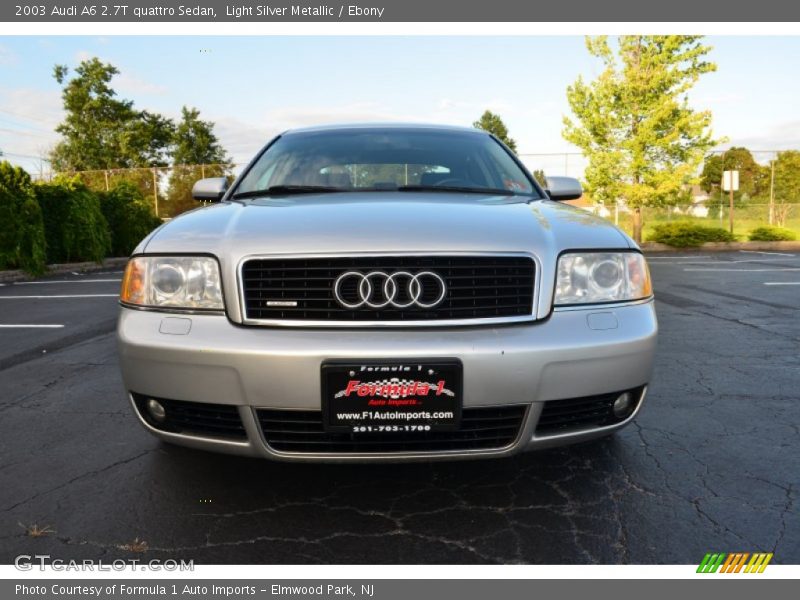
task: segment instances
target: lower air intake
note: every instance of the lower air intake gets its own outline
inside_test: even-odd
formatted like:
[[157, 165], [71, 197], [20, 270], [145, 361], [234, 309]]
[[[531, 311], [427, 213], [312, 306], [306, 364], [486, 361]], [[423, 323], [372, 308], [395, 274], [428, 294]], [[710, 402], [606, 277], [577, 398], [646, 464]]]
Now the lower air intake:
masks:
[[307, 453], [369, 453], [434, 452], [447, 451], [500, 449], [511, 445], [519, 435], [528, 405], [513, 405], [481, 408], [463, 408], [460, 429], [453, 431], [438, 431], [418, 433], [369, 434], [333, 433], [324, 431], [321, 411], [257, 409], [257, 417], [267, 443], [275, 451]]
[[[142, 394], [132, 393], [138, 412], [147, 424], [158, 430], [173, 433], [238, 440], [243, 440], [247, 438], [237, 407], [229, 405], [202, 403], [156, 398]], [[156, 400], [164, 409], [165, 416], [162, 421], [155, 419], [148, 409], [147, 402], [152, 399]]]

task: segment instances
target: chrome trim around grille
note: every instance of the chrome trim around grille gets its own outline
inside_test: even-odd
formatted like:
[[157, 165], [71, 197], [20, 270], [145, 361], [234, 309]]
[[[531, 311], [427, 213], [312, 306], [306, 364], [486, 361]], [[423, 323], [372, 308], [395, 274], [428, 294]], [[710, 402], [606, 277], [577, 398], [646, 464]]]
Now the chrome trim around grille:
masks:
[[[490, 325], [529, 322], [537, 319], [542, 270], [541, 262], [535, 254], [528, 252], [480, 252], [432, 251], [430, 252], [396, 252], [342, 253], [260, 254], [246, 255], [240, 259], [236, 269], [238, 300], [242, 318], [242, 324], [247, 325], [313, 328], [347, 328], [351, 329], [368, 328], [415, 328], [471, 326]], [[386, 321], [298, 320], [280, 319], [248, 319], [244, 292], [243, 265], [250, 260], [289, 259], [376, 257], [401, 257], [403, 256], [417, 257], [453, 256], [466, 257], [523, 257], [532, 259], [535, 267], [531, 314], [511, 317], [488, 317], [465, 319]]]

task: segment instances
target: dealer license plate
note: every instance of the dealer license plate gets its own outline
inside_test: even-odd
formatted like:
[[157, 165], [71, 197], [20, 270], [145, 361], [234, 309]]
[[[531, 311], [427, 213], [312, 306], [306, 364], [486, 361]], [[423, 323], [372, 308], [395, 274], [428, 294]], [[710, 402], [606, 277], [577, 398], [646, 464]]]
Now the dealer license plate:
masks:
[[461, 416], [462, 400], [462, 364], [453, 359], [419, 361], [395, 360], [377, 361], [327, 362], [322, 365], [322, 401], [323, 419], [326, 430], [356, 433], [420, 433], [458, 429]]

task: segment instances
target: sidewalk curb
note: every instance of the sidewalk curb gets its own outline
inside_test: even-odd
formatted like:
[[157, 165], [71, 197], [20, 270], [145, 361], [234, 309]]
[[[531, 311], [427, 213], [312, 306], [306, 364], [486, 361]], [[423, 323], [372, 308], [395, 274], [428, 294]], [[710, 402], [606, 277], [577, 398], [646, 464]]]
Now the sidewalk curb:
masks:
[[699, 246], [684, 248], [674, 247], [664, 244], [655, 242], [644, 242], [639, 245], [644, 253], [672, 252], [679, 253], [684, 252], [689, 253], [701, 251], [721, 252], [728, 251], [746, 250], [755, 251], [773, 251], [777, 252], [786, 251], [800, 251], [800, 241], [782, 241], [778, 242], [711, 242], [705, 243]]
[[[42, 276], [64, 275], [76, 272], [82, 273], [86, 273], [103, 270], [111, 268], [116, 268], [123, 269], [128, 260], [126, 256], [103, 259], [102, 263], [91, 262], [69, 263], [48, 265], [46, 273]], [[0, 283], [7, 283], [27, 281], [39, 278], [39, 276], [33, 276], [21, 270], [8, 270], [6, 271], [0, 271]]]

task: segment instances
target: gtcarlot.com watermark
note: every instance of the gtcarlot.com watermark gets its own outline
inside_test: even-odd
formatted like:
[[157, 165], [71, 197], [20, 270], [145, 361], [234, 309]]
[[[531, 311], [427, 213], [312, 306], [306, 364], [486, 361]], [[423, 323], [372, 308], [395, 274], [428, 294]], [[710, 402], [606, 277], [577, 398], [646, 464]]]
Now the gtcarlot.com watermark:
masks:
[[89, 572], [160, 571], [173, 572], [194, 571], [194, 564], [193, 560], [186, 561], [169, 559], [161, 560], [154, 559], [146, 561], [135, 559], [116, 559], [112, 561], [92, 560], [86, 559], [78, 561], [74, 560], [61, 560], [46, 554], [37, 554], [35, 555], [18, 555], [14, 561], [14, 565], [17, 570], [24, 571], [39, 570]]

